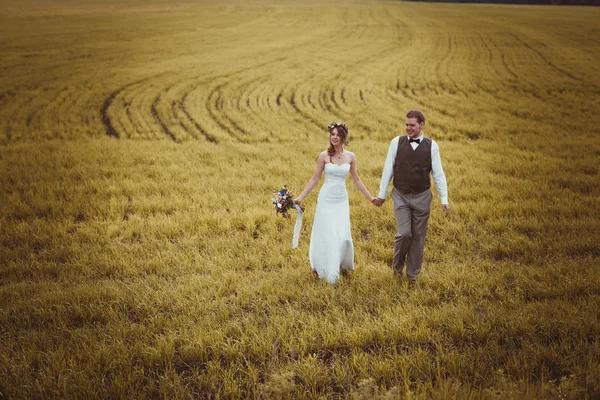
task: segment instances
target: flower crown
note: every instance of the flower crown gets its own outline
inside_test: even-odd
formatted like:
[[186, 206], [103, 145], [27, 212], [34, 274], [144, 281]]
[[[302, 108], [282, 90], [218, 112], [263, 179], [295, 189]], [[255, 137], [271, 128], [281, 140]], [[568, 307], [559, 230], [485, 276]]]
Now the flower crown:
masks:
[[327, 127], [329, 131], [337, 127], [343, 127], [348, 133], [348, 128], [346, 124], [341, 122], [331, 122]]

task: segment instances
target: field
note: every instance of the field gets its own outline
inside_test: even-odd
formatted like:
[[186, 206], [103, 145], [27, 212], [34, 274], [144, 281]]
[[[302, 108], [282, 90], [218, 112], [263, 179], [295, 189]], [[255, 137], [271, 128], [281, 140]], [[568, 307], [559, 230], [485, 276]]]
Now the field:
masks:
[[[600, 397], [600, 26], [600, 7], [569, 7], [433, 4], [392, 1], [224, 1], [0, 0], [0, 398], [207, 398], [378, 398], [591, 399]], [[318, 153], [327, 147], [327, 123], [344, 120], [350, 128], [350, 150], [356, 154], [362, 181], [376, 195], [389, 141], [403, 131], [405, 112], [419, 107], [427, 117], [425, 133], [438, 142], [449, 187], [451, 216], [444, 218], [435, 192], [422, 273], [415, 289], [393, 277], [391, 266], [395, 228], [391, 198], [380, 208], [372, 207], [348, 180], [357, 269], [334, 286], [316, 280], [309, 270], [308, 247], [318, 188], [306, 199], [305, 221], [298, 250], [290, 248], [294, 219], [279, 218], [271, 208], [272, 192], [286, 184], [298, 194], [313, 173]]]

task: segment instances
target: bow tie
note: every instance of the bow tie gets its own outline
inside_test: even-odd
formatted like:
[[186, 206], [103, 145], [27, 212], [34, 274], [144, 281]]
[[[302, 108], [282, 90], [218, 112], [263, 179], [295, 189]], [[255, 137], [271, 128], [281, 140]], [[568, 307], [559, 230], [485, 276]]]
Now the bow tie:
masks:
[[411, 139], [413, 138], [409, 139], [409, 143], [413, 143], [414, 142], [418, 144], [420, 143], [420, 139]]

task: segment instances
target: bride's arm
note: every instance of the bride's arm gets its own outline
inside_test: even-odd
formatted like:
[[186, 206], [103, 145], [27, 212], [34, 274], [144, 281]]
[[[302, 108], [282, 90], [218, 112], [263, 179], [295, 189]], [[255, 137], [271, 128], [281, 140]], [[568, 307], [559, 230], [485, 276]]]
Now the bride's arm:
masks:
[[361, 193], [371, 202], [373, 202], [375, 198], [369, 192], [364, 184], [361, 180], [358, 174], [356, 157], [353, 153], [352, 158], [350, 165], [350, 173], [354, 184]]
[[308, 182], [304, 190], [294, 201], [297, 205], [312, 191], [319, 181], [323, 171], [326, 160], [326, 152], [324, 152], [319, 155], [316, 169], [313, 175]]

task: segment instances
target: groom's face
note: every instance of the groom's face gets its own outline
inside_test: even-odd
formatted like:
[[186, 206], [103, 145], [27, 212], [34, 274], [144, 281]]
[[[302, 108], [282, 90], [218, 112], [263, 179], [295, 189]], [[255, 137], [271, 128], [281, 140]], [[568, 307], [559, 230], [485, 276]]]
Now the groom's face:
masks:
[[424, 125], [424, 123], [419, 123], [416, 118], [406, 118], [406, 131], [408, 136], [412, 138], [416, 138], [420, 136], [421, 135], [421, 131]]

